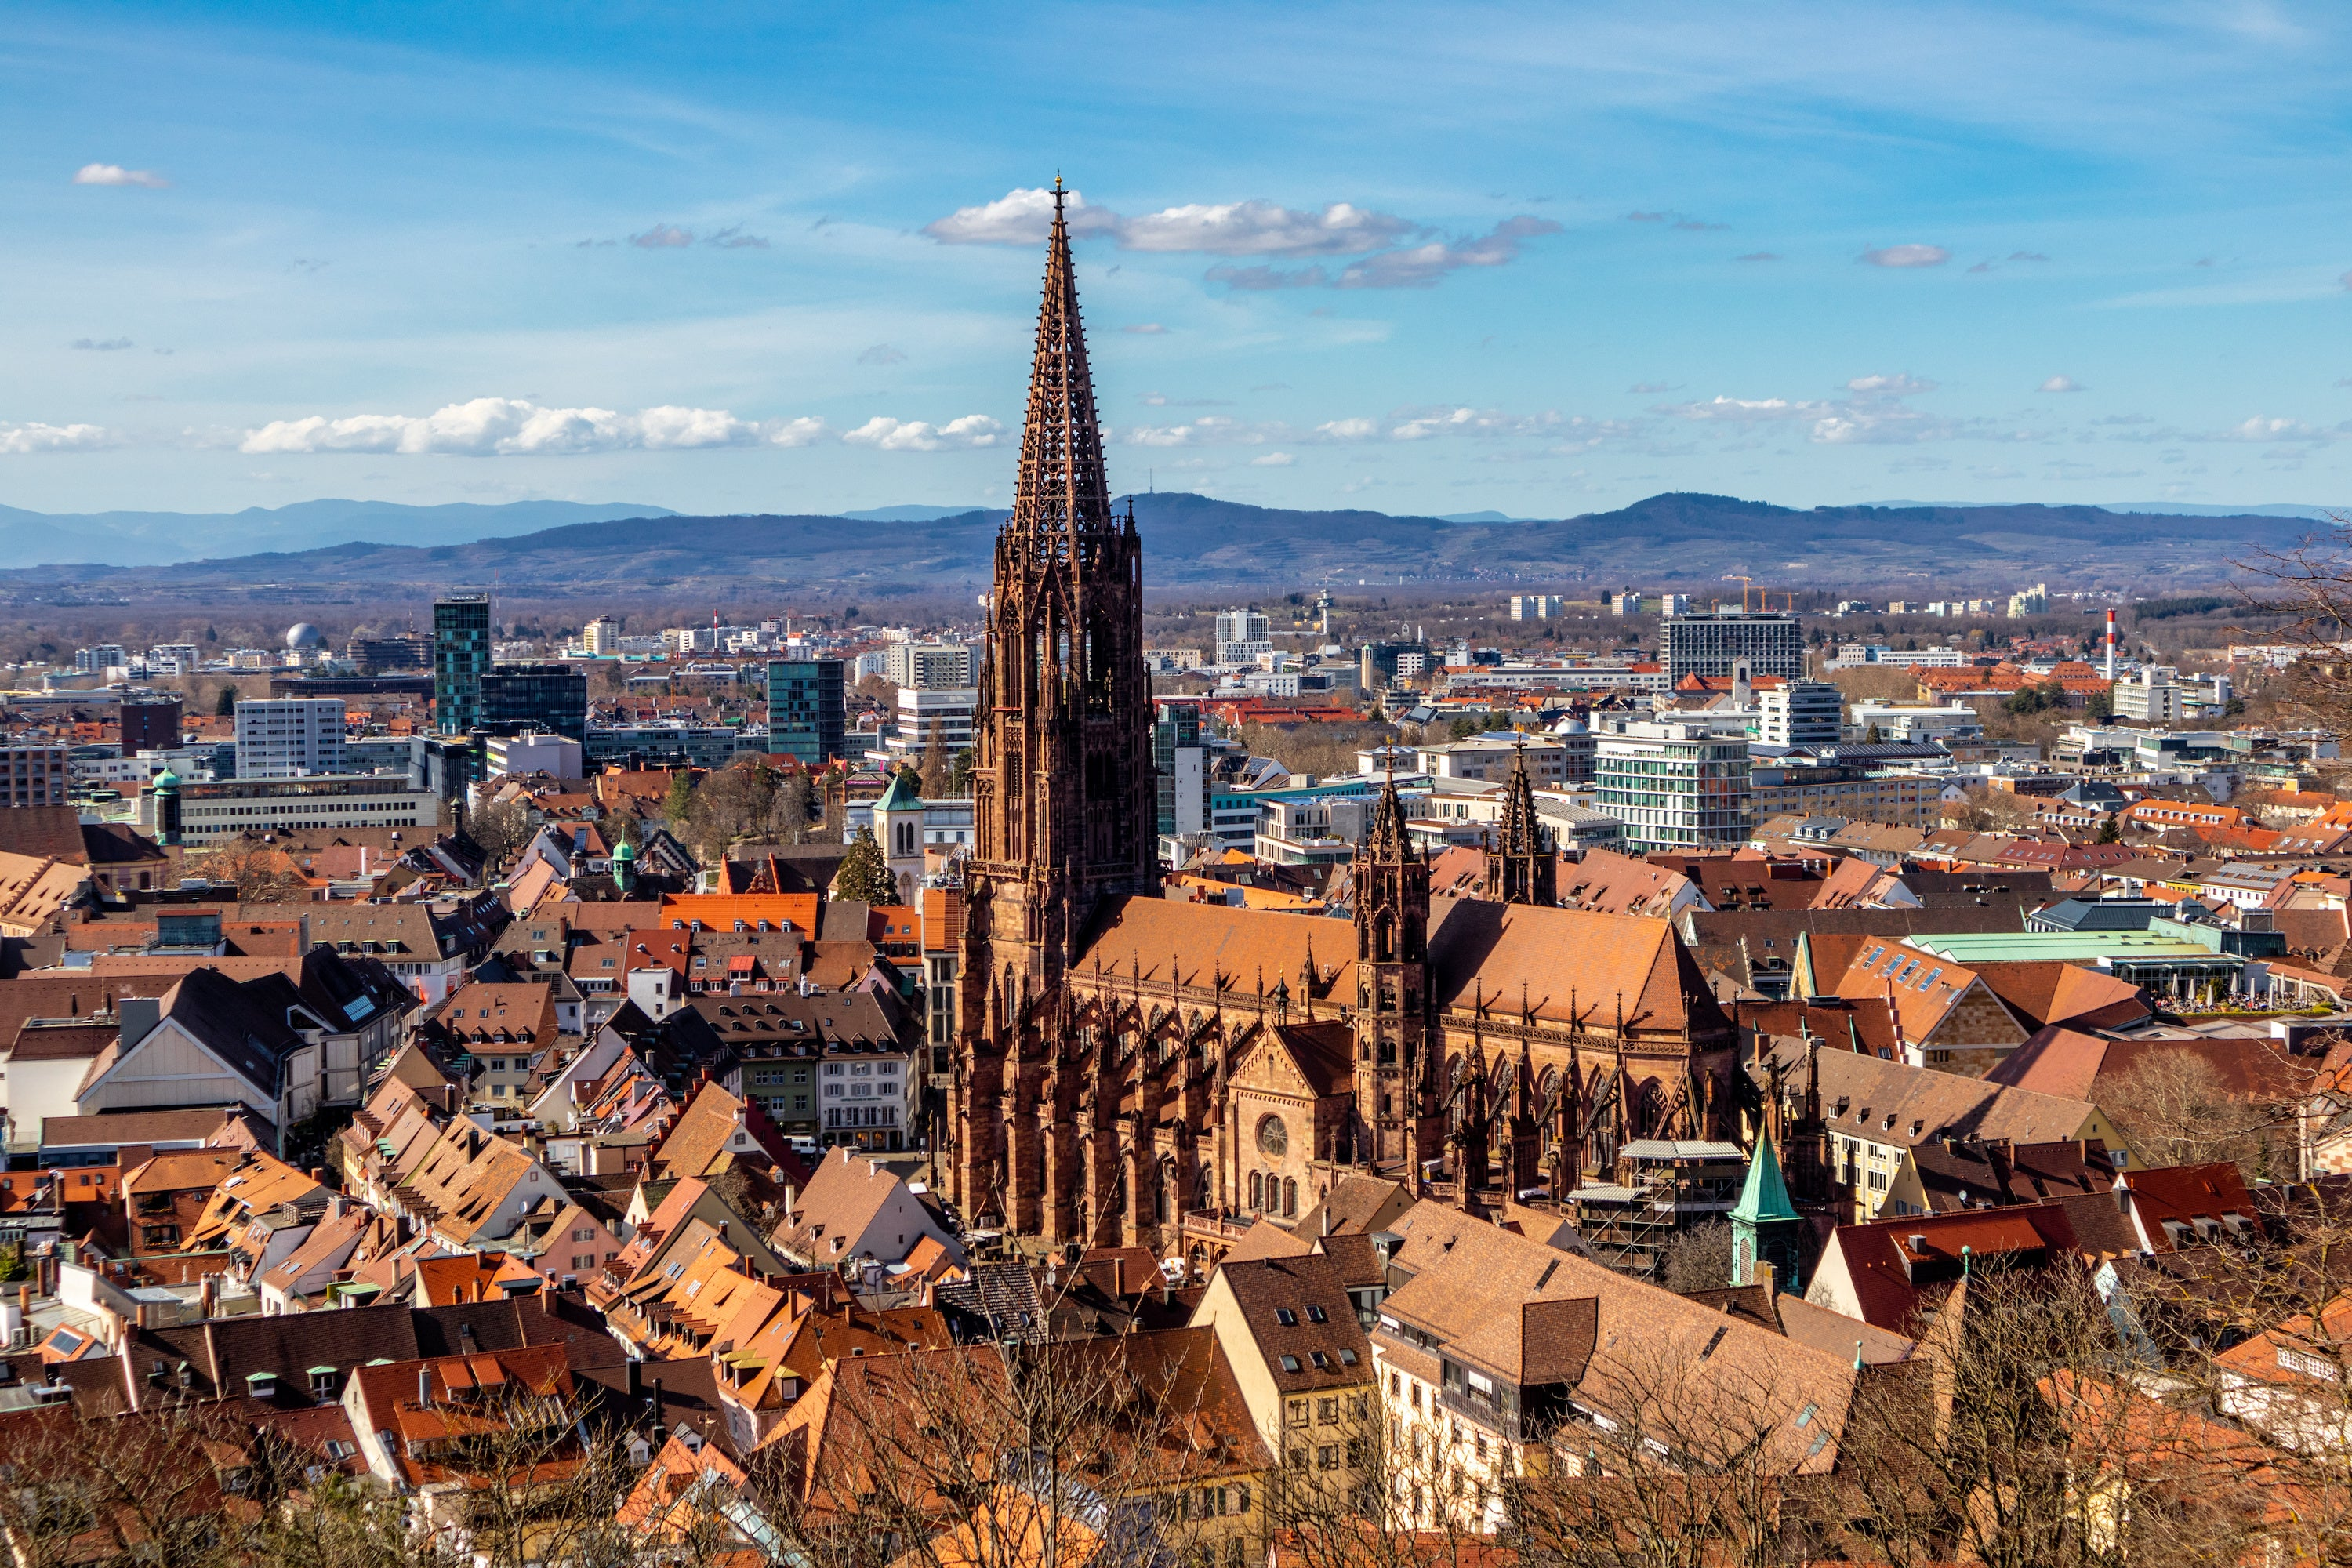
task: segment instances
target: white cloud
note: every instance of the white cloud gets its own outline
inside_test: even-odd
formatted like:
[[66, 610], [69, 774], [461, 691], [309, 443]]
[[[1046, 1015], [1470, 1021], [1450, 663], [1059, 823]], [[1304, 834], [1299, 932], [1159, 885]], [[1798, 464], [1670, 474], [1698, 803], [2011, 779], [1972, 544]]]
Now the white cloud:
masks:
[[766, 421], [761, 427], [763, 445], [789, 448], [811, 446], [822, 439], [827, 432], [824, 420], [812, 416]]
[[1656, 411], [1686, 419], [1737, 423], [1754, 423], [1817, 416], [1832, 406], [1824, 402], [1780, 398], [1738, 399], [1718, 395], [1711, 400], [1664, 406]]
[[1937, 384], [1930, 380], [1902, 374], [1873, 374], [1852, 379], [1847, 384], [1847, 390], [1858, 395], [1877, 395], [1899, 397], [1936, 391]]
[[21, 455], [47, 452], [93, 450], [118, 445], [117, 437], [104, 427], [87, 424], [76, 424], [60, 426], [39, 423], [16, 425], [0, 423], [0, 455]]
[[1247, 425], [1225, 416], [1203, 416], [1189, 423], [1165, 426], [1136, 426], [1117, 437], [1122, 444], [1159, 447], [1222, 444], [1262, 444], [1286, 429], [1283, 426]]
[[77, 339], [70, 345], [74, 350], [101, 352], [117, 352], [128, 350], [135, 346], [132, 341], [126, 337], [95, 340], [88, 338]]
[[170, 181], [152, 171], [128, 169], [117, 164], [92, 163], [81, 166], [73, 176], [72, 184], [87, 185], [161, 189], [169, 187]]
[[[923, 227], [922, 233], [942, 243], [1016, 246], [1033, 246], [1043, 242], [1048, 235], [1054, 210], [1054, 193], [1047, 188], [1016, 189], [998, 200], [980, 205], [964, 207]], [[1073, 190], [1064, 193], [1065, 215], [1074, 237], [1107, 232], [1119, 222], [1116, 214], [1087, 206], [1081, 194]]]
[[[1484, 236], [1410, 245], [1402, 242], [1432, 234], [1428, 225], [1343, 202], [1318, 209], [1295, 209], [1262, 201], [1182, 205], [1132, 217], [1087, 205], [1077, 192], [1064, 195], [1064, 210], [1074, 237], [1108, 236], [1121, 250], [1287, 259], [1324, 257], [1362, 257], [1334, 276], [1319, 265], [1286, 268], [1269, 265], [1213, 268], [1207, 277], [1241, 291], [1331, 286], [1345, 288], [1425, 287], [1461, 267], [1502, 266], [1517, 258], [1526, 238], [1561, 232], [1559, 224], [1529, 216], [1510, 216]], [[992, 203], [964, 207], [925, 226], [921, 232], [941, 243], [1032, 246], [1046, 237], [1054, 211], [1054, 193], [1044, 189], [1017, 189]]]
[[725, 411], [663, 405], [631, 414], [591, 407], [549, 409], [525, 400], [492, 397], [451, 404], [427, 416], [365, 415], [332, 419], [318, 416], [271, 423], [245, 435], [237, 449], [247, 454], [375, 453], [398, 455], [554, 456], [630, 450], [679, 450], [725, 447], [806, 446], [823, 435], [823, 422], [808, 418], [757, 422], [740, 419]]
[[1003, 427], [994, 419], [976, 414], [957, 418], [940, 427], [924, 421], [905, 421], [879, 415], [841, 437], [846, 442], [890, 451], [931, 451], [986, 447], [999, 444]]
[[1467, 267], [1496, 267], [1517, 258], [1523, 239], [1561, 232], [1561, 226], [1550, 220], [1523, 216], [1505, 219], [1486, 236], [1454, 243], [1437, 242], [1371, 256], [1345, 268], [1336, 282], [1339, 288], [1428, 287], [1454, 269]]
[[1273, 468], [1284, 468], [1295, 465], [1297, 459], [1292, 454], [1277, 451], [1251, 459], [1251, 466]]
[[885, 342], [871, 345], [857, 355], [857, 363], [886, 366], [902, 363], [907, 357], [905, 353], [889, 343]]
[[1165, 335], [1169, 331], [1168, 327], [1157, 322], [1143, 322], [1125, 326], [1120, 330], [1126, 333], [1135, 335]]
[[[1065, 193], [1064, 210], [1073, 236], [1108, 235], [1123, 249], [1146, 252], [1253, 256], [1357, 255], [1379, 249], [1423, 229], [1406, 219], [1339, 202], [1312, 212], [1260, 201], [1182, 205], [1132, 217], [1087, 205], [1079, 193]], [[922, 232], [942, 243], [1022, 246], [1039, 244], [1048, 234], [1054, 209], [1054, 193], [1041, 189], [1015, 189], [994, 202], [963, 208], [926, 226]]]
[[1943, 247], [1927, 244], [1902, 244], [1889, 247], [1866, 250], [1857, 259], [1871, 265], [1884, 268], [1905, 268], [1940, 266], [1949, 259], [1949, 252]]
[[2067, 375], [2058, 374], [2050, 377], [2039, 385], [2037, 391], [2047, 394], [2063, 394], [2083, 391], [2084, 387]]
[[1114, 232], [1120, 248], [1138, 251], [1201, 253], [1228, 256], [1358, 255], [1380, 249], [1421, 230], [1421, 226], [1402, 218], [1342, 203], [1332, 204], [1319, 212], [1302, 211], [1263, 202], [1253, 201], [1217, 205], [1195, 204], [1168, 208], [1155, 214], [1118, 220]]
[[1378, 422], [1366, 418], [1348, 418], [1325, 423], [1316, 427], [1316, 434], [1329, 440], [1345, 442], [1371, 439], [1379, 434]]
[[2224, 433], [2224, 439], [2247, 442], [2324, 442], [2333, 438], [2330, 432], [2302, 421], [2289, 418], [2255, 416], [2246, 420]]
[[642, 248], [669, 248], [689, 247], [695, 240], [691, 232], [677, 226], [658, 225], [647, 231], [627, 237], [630, 245]]
[[1895, 402], [1872, 405], [1855, 404], [1815, 421], [1809, 437], [1816, 443], [1842, 445], [1870, 444], [1904, 444], [1953, 438], [1966, 432], [1959, 422], [1918, 411]]

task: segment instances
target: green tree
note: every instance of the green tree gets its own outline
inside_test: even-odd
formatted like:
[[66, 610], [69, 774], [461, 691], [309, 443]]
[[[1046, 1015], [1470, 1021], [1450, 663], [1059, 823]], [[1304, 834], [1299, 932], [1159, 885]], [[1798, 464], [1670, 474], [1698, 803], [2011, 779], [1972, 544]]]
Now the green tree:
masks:
[[835, 899], [865, 902], [870, 905], [896, 904], [898, 900], [898, 889], [870, 828], [861, 827], [837, 870], [832, 889]]
[[692, 811], [695, 791], [688, 771], [682, 768], [674, 773], [672, 784], [664, 805], [664, 816], [672, 825], [682, 825], [687, 821]]
[[2120, 843], [2122, 837], [2119, 816], [2110, 814], [2102, 821], [2095, 841], [2103, 844]]
[[238, 689], [233, 684], [223, 684], [218, 692], [215, 700], [215, 713], [216, 717], [234, 717], [235, 706], [238, 697]]
[[2113, 717], [2114, 710], [2112, 698], [2107, 692], [2100, 692], [2093, 695], [2087, 701], [2087, 716], [2093, 722], [2104, 724]]
[[950, 797], [954, 798], [969, 798], [971, 794], [971, 775], [977, 761], [976, 748], [965, 747], [956, 752], [950, 770]]

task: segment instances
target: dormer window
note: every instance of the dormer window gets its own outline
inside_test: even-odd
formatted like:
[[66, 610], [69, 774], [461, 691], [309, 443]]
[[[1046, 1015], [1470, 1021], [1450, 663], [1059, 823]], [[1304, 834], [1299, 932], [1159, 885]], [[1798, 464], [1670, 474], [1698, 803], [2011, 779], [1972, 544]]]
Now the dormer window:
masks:
[[1276, 1310], [1276, 1321], [1283, 1327], [1295, 1327], [1297, 1323], [1297, 1314], [1290, 1309], [1286, 1307], [1277, 1307]]
[[1322, 1324], [1328, 1321], [1327, 1314], [1319, 1305], [1310, 1303], [1305, 1308], [1307, 1320], [1310, 1323]]

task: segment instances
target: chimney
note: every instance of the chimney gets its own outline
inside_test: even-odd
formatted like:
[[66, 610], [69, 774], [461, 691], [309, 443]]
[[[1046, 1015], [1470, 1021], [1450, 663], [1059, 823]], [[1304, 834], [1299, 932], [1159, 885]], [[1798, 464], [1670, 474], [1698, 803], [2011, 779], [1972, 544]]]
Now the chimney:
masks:
[[430, 1407], [432, 1404], [432, 1380], [429, 1367], [420, 1366], [417, 1374], [417, 1395], [420, 1407]]
[[122, 996], [117, 1000], [116, 1009], [120, 1028], [121, 1048], [127, 1050], [137, 1044], [160, 1024], [160, 998]]

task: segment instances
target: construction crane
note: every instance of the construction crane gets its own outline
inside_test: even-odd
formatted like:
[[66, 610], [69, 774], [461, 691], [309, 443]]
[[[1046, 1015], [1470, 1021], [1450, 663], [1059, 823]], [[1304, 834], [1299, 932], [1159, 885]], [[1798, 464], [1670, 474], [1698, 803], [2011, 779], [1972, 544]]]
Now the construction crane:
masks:
[[[1726, 574], [1722, 580], [1729, 581], [1736, 580], [1743, 583], [1742, 613], [1748, 612], [1751, 594], [1757, 598], [1757, 609], [1769, 613], [1770, 590], [1767, 588], [1753, 588], [1753, 576], [1738, 574]], [[1794, 609], [1793, 594], [1784, 591], [1788, 610], [1792, 614]]]

